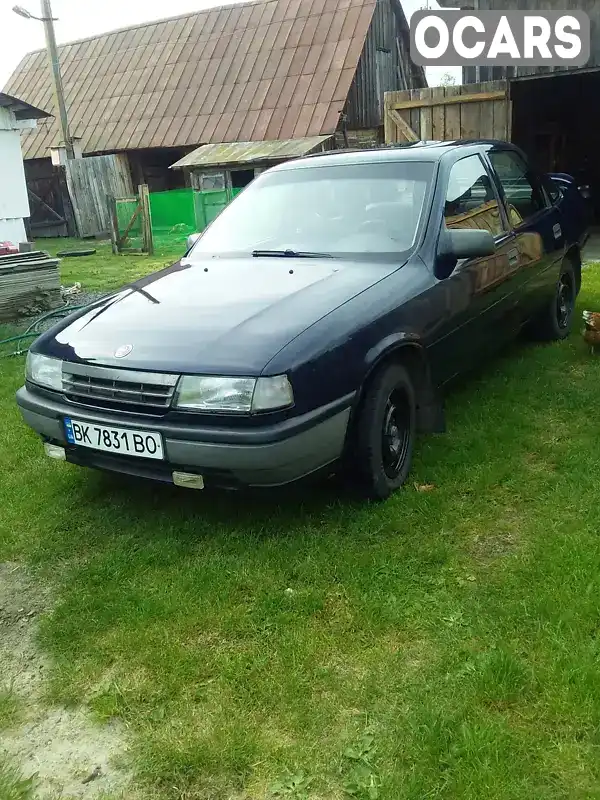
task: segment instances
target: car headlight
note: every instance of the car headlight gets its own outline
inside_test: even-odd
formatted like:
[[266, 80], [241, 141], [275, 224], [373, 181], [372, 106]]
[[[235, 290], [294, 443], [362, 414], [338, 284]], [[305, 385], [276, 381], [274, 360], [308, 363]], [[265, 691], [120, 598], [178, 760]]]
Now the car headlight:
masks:
[[39, 385], [55, 390], [62, 391], [62, 369], [63, 363], [61, 360], [36, 353], [29, 352], [27, 356], [26, 365], [26, 379]]
[[286, 375], [281, 376], [255, 378], [235, 377], [185, 376], [180, 379], [176, 400], [176, 406], [183, 409], [213, 412], [226, 412], [249, 413], [281, 409], [293, 405], [293, 390]]

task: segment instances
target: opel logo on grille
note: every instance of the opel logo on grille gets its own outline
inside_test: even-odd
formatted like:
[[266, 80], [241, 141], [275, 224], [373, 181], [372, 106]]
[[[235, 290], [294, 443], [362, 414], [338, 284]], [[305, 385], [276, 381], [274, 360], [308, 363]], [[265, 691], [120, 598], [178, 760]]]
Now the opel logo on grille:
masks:
[[117, 348], [114, 354], [115, 358], [123, 358], [127, 356], [131, 353], [133, 349], [133, 345], [129, 344], [121, 346]]

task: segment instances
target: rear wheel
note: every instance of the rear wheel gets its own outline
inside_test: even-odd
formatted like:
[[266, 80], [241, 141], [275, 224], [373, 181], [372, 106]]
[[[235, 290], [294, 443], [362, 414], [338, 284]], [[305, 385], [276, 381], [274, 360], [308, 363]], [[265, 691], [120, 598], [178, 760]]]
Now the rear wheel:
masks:
[[552, 298], [542, 310], [539, 316], [532, 322], [531, 329], [535, 338], [548, 341], [565, 339], [571, 332], [575, 302], [577, 294], [577, 283], [573, 267], [570, 262], [565, 261], [562, 266], [560, 275], [555, 288]]
[[360, 409], [355, 428], [355, 445], [350, 465], [353, 473], [359, 480], [361, 489], [367, 497], [377, 500], [385, 500], [405, 482], [410, 470], [416, 434], [416, 410], [415, 391], [409, 372], [401, 365], [391, 364], [380, 371], [373, 380], [367, 390]]

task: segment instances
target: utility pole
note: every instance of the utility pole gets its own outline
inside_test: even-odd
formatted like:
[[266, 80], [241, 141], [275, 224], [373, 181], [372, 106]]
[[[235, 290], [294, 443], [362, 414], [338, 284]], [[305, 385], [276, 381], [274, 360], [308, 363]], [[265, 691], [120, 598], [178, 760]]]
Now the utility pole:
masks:
[[56, 104], [59, 114], [63, 143], [66, 149], [68, 159], [74, 158], [73, 145], [69, 129], [67, 112], [65, 102], [58, 52], [55, 34], [50, 0], [41, 0], [42, 20], [44, 24], [46, 42], [49, 62], [53, 79]]

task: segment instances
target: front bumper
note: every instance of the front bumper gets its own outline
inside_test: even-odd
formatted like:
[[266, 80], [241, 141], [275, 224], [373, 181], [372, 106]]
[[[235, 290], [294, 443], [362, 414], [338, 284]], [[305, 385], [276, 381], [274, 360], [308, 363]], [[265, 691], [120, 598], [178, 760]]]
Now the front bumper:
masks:
[[[176, 424], [139, 415], [124, 414], [75, 406], [59, 396], [52, 398], [23, 386], [17, 393], [16, 399], [25, 422], [47, 441], [65, 447], [68, 462], [172, 483], [172, 471], [179, 471], [203, 474], [206, 483], [228, 487], [245, 486], [275, 486], [293, 482], [338, 460], [343, 452], [353, 396], [346, 397], [331, 405], [280, 424], [250, 430], [205, 428], [195, 425]], [[165, 448], [165, 462], [111, 454], [68, 444], [62, 423], [65, 416], [71, 416], [95, 423], [156, 432], [162, 434]]]

